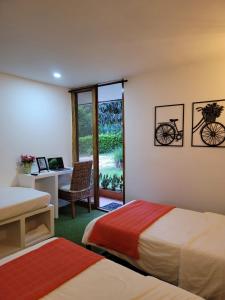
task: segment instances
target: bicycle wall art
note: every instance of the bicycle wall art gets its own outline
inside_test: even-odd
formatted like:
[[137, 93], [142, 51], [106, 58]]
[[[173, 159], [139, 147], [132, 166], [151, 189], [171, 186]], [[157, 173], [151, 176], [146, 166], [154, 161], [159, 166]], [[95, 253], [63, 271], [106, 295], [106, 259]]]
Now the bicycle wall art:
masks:
[[155, 125], [154, 146], [176, 146], [181, 147], [183, 146], [184, 126], [184, 104], [172, 104], [174, 105], [155, 106]]
[[225, 147], [225, 113], [224, 108], [225, 104], [225, 100], [210, 100], [212, 101], [196, 102], [192, 103], [192, 141], [190, 145], [200, 147]]

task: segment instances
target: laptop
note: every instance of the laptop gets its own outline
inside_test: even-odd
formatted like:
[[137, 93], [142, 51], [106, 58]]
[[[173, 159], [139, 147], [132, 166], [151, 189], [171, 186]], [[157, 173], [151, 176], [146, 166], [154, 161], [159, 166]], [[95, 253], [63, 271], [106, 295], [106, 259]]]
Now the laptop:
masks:
[[63, 158], [61, 157], [56, 157], [52, 158], [48, 158], [48, 162], [49, 170], [56, 171], [60, 171], [69, 170], [72, 168], [65, 168], [64, 165]]

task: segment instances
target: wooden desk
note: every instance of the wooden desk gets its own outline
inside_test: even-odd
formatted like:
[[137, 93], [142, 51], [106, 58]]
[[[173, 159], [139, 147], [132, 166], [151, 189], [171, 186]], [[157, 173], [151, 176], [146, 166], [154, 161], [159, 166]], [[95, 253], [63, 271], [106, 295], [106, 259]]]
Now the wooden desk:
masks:
[[28, 174], [19, 174], [18, 176], [18, 180], [19, 186], [32, 188], [49, 193], [51, 196], [51, 202], [54, 206], [54, 212], [55, 218], [58, 218], [58, 209], [59, 205], [58, 192], [59, 187], [64, 186], [62, 185], [70, 184], [71, 179], [71, 175], [73, 170], [71, 167], [69, 170], [59, 171], [45, 171], [40, 173], [36, 176]]

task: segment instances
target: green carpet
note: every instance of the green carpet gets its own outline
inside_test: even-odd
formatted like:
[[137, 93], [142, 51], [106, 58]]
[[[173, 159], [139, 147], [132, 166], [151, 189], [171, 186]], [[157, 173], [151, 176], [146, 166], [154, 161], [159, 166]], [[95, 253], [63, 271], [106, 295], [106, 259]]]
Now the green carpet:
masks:
[[[95, 218], [105, 214], [105, 212], [98, 210], [93, 210], [89, 214], [87, 208], [81, 207], [76, 204], [76, 217], [72, 220], [71, 214], [71, 210], [70, 205], [60, 208], [59, 213], [59, 218], [55, 220], [55, 236], [59, 237], [63, 237], [76, 243], [84, 246], [81, 241], [86, 226], [89, 222]], [[139, 270], [134, 267], [127, 262], [120, 259], [98, 248], [92, 247], [93, 251], [103, 255], [107, 258], [113, 261], [144, 275], [146, 275], [146, 273]]]
[[63, 237], [76, 243], [81, 245], [81, 242], [84, 231], [87, 224], [93, 219], [104, 214], [105, 214], [105, 212], [98, 210], [93, 210], [89, 214], [87, 208], [76, 205], [76, 217], [72, 220], [71, 214], [71, 210], [70, 205], [60, 208], [59, 213], [59, 218], [55, 220], [55, 236], [59, 237]]

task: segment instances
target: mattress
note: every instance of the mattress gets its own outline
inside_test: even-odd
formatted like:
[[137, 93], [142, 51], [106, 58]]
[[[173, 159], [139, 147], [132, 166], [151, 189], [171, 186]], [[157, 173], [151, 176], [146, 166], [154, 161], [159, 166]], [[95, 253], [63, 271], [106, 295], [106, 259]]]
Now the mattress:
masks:
[[[138, 268], [165, 281], [178, 285], [179, 270], [181, 250], [183, 246], [195, 237], [200, 235], [210, 227], [210, 221], [203, 213], [177, 208], [176, 208], [171, 211], [162, 217], [144, 231], [142, 233], [139, 238], [139, 243], [138, 248], [140, 257], [139, 260], [134, 260], [122, 254], [109, 249], [105, 249], [115, 255], [127, 261]], [[90, 244], [88, 238], [97, 219], [95, 219], [86, 227], [82, 241], [85, 244]]]
[[[93, 300], [115, 300], [119, 299], [128, 300], [146, 300], [150, 299], [159, 300], [167, 300], [171, 299], [176, 300], [200, 300], [201, 298], [183, 290], [149, 276], [145, 277], [133, 271], [106, 259], [102, 259], [75, 277], [71, 279], [41, 299], [50, 300], [54, 300], [63, 299], [67, 300], [71, 299], [86, 300], [92, 299]], [[19, 252], [4, 259], [0, 260], [0, 266], [7, 262], [47, 243], [54, 239], [50, 239], [39, 244]]]
[[15, 187], [4, 187], [0, 189], [0, 222], [4, 220], [18, 216], [25, 213], [37, 210], [41, 208], [47, 207], [50, 203], [50, 196], [48, 193], [39, 191], [31, 188]]
[[205, 213], [206, 217], [211, 221], [213, 221], [213, 225], [206, 231], [198, 237], [193, 239], [188, 242], [181, 252], [181, 260], [179, 282], [179, 286], [195, 293], [199, 294], [206, 299], [221, 300], [225, 300], [225, 223], [225, 216], [213, 213]]

